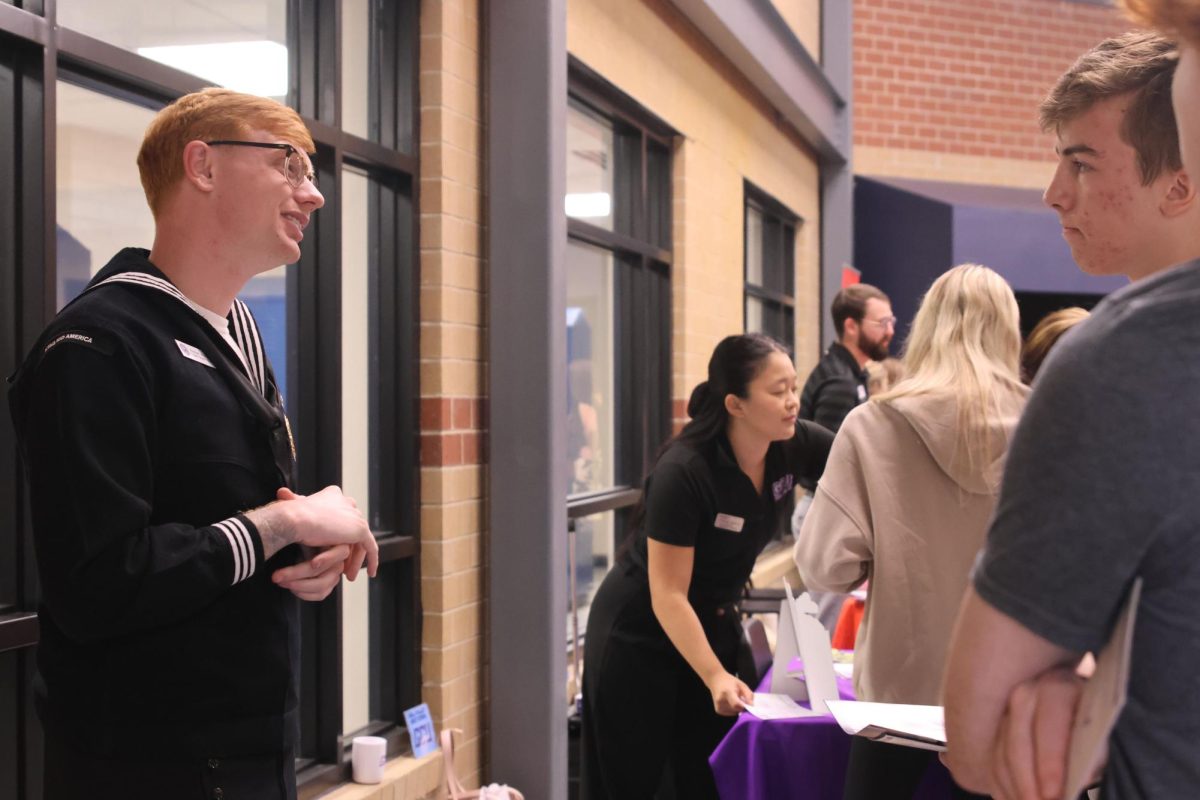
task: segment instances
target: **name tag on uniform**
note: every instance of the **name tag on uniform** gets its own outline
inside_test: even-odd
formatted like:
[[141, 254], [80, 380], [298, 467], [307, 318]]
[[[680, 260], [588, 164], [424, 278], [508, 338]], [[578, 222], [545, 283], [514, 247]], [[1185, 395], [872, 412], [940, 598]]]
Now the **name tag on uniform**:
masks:
[[736, 533], [740, 533], [744, 526], [744, 519], [739, 517], [722, 513], [718, 513], [713, 524], [717, 528], [730, 531]]
[[199, 348], [176, 339], [176, 343], [182, 355], [187, 358], [215, 369], [215, 365], [210, 360]]

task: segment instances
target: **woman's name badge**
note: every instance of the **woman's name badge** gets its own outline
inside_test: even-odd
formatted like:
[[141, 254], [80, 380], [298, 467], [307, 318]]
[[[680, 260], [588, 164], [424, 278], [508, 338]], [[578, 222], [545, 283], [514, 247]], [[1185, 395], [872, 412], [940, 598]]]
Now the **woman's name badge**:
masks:
[[744, 519], [739, 517], [722, 513], [718, 513], [713, 524], [717, 528], [730, 531], [736, 533], [740, 533], [744, 526]]

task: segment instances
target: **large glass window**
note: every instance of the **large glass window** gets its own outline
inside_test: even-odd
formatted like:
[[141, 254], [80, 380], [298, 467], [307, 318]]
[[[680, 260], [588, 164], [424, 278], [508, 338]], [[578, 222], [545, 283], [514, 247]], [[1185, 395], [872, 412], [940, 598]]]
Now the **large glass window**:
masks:
[[59, 101], [56, 136], [56, 208], [57, 288], [56, 307], [60, 307], [80, 293], [86, 284], [119, 250], [125, 247], [152, 247], [155, 226], [137, 173], [136, 158], [145, 129], [154, 115], [155, 111], [60, 80], [57, 86]]
[[613, 230], [613, 177], [614, 134], [612, 124], [590, 112], [582, 104], [572, 102], [568, 107], [566, 196], [565, 209], [568, 217], [576, 218], [609, 230]]
[[602, 249], [574, 242], [568, 244], [567, 264], [568, 450], [571, 494], [595, 491], [615, 485], [614, 430], [615, 379], [613, 346], [614, 302], [613, 261], [611, 253]]
[[567, 436], [569, 480], [568, 508], [573, 558], [566, 572], [584, 619], [591, 598], [611, 563], [625, 530], [626, 516], [639, 497], [642, 478], [655, 452], [669, 434], [670, 321], [670, 129], [573, 62], [567, 124], [566, 206], [569, 240], [566, 256], [567, 300]]
[[369, 102], [371, 87], [370, 61], [371, 57], [371, 25], [369, 0], [342, 0], [342, 69], [343, 81], [342, 110], [343, 130], [363, 138], [369, 138]]
[[748, 184], [745, 201], [744, 240], [745, 293], [745, 331], [767, 334], [794, 350], [795, 327], [795, 234], [800, 220], [781, 204]]
[[157, 0], [151, 3], [134, 0], [92, 0], [88, 2], [60, 2], [57, 7], [58, 22], [62, 26], [229, 88], [284, 100], [288, 92], [289, 85], [286, 0]]
[[[373, 309], [368, 252], [369, 234], [369, 180], [361, 170], [346, 169], [343, 173], [342, 240], [342, 471], [343, 491], [353, 497], [368, 519], [372, 521], [370, 483], [372, 428], [371, 388], [373, 348], [371, 342]], [[342, 605], [343, 733], [351, 733], [370, 722], [369, 696], [370, 681], [368, 652], [369, 610], [368, 583], [365, 579], [351, 582], [342, 579]]]
[[342, 174], [341, 347], [341, 443], [342, 485], [362, 510], [380, 544], [381, 568], [375, 580], [342, 581], [342, 709], [341, 732], [346, 740], [357, 734], [390, 734], [400, 744], [398, 724], [402, 710], [419, 702], [419, 685], [414, 671], [419, 649], [413, 638], [418, 588], [412, 555], [415, 551], [415, 466], [409, 405], [394, 406], [415, 389], [413, 365], [415, 340], [397, 341], [396, 331], [412, 329], [415, 314], [405, 301], [413, 295], [410, 277], [402, 274], [402, 255], [411, 239], [411, 227], [402, 216], [410, 205], [405, 183], [378, 172], [347, 165]]

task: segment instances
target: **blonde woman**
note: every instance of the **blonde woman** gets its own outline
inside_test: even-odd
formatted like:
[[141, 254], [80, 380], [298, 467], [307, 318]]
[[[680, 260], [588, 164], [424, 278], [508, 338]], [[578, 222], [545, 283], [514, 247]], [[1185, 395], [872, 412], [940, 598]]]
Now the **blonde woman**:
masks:
[[[795, 547], [794, 558], [807, 588], [844, 593], [870, 579], [870, 593], [856, 643], [854, 682], [859, 700], [921, 704], [939, 704], [941, 674], [956, 611], [994, 506], [1007, 447], [1028, 393], [1017, 372], [1020, 343], [1017, 303], [1004, 279], [984, 266], [966, 264], [952, 269], [934, 281], [916, 316], [903, 359], [909, 376], [885, 393], [851, 412], [841, 428]], [[911, 798], [932, 754], [854, 737], [843, 798]]]

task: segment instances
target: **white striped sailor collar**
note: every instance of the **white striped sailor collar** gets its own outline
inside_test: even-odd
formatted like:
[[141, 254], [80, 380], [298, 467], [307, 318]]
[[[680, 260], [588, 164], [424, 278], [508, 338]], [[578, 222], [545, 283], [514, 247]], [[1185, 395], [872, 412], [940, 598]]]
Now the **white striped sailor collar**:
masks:
[[[234, 341], [242, 352], [238, 365], [261, 395], [267, 398], [267, 385], [265, 351], [257, 324], [245, 303], [235, 298], [228, 318]], [[200, 318], [199, 314], [191, 307], [188, 298], [158, 270], [149, 265], [154, 272], [132, 269], [121, 271], [96, 281], [87, 287], [86, 292], [111, 283], [124, 283], [156, 290], [177, 300], [191, 313]], [[222, 340], [222, 346], [229, 346]]]

